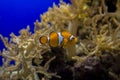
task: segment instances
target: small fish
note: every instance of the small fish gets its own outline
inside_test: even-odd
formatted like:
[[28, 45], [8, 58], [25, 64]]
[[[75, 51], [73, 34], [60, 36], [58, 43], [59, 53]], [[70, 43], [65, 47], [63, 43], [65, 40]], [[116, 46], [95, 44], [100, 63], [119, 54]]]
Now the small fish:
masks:
[[41, 36], [39, 39], [39, 41], [40, 43], [46, 45], [44, 44], [48, 44], [52, 47], [59, 47], [57, 46], [65, 48], [66, 47], [73, 45], [77, 42], [77, 38], [71, 34], [67, 31], [57, 32], [54, 31], [50, 33], [49, 36]]

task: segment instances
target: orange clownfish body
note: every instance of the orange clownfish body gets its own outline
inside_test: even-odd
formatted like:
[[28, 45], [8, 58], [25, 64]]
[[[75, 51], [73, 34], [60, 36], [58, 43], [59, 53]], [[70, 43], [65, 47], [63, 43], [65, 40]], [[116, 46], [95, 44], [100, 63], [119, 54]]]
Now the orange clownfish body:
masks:
[[77, 38], [68, 32], [66, 31], [58, 32], [54, 32], [54, 31], [50, 33], [49, 36], [41, 36], [39, 39], [40, 43], [43, 44], [48, 44], [52, 47], [58, 47], [59, 46], [64, 48], [68, 46], [74, 45], [77, 41]]

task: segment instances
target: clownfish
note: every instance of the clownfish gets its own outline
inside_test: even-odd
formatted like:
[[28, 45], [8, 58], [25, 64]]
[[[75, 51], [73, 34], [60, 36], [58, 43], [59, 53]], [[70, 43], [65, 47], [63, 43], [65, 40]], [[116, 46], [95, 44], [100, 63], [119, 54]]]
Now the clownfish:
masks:
[[49, 46], [54, 47], [58, 47], [58, 46], [63, 48], [73, 45], [77, 42], [77, 38], [71, 34], [67, 31], [57, 32], [54, 31], [50, 33], [49, 36], [41, 36], [39, 39], [39, 41], [40, 43], [46, 45], [44, 44], [49, 44]]

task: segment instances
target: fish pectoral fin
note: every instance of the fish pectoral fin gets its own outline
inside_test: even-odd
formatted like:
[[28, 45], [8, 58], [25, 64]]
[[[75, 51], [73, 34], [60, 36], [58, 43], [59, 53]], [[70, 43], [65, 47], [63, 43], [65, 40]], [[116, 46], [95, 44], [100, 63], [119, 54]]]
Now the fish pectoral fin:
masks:
[[66, 39], [64, 39], [64, 41], [62, 45], [62, 46], [64, 49], [67, 45], [68, 40]]

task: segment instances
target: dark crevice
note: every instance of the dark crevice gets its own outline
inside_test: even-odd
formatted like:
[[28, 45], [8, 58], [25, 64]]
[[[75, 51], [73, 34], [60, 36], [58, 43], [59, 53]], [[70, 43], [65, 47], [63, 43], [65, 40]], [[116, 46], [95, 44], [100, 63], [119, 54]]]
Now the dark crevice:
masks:
[[105, 0], [105, 3], [108, 8], [108, 12], [115, 12], [117, 9], [116, 5], [117, 1], [118, 0]]

